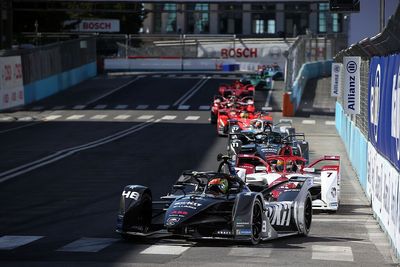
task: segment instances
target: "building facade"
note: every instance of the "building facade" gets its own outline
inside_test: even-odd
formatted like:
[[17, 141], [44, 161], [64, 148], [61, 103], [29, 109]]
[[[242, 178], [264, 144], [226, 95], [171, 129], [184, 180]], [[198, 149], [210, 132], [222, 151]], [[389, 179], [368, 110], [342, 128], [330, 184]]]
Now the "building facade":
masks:
[[177, 34], [226, 34], [249, 35], [264, 37], [294, 37], [301, 34], [311, 33], [318, 34], [347, 33], [349, 16], [339, 13], [331, 13], [329, 10], [329, 1], [323, 1], [319, 2], [311, 1], [282, 1], [278, 2], [265, 1], [252, 3], [234, 2], [228, 3], [224, 2], [200, 3], [189, 2], [185, 3], [148, 3], [144, 4], [144, 8], [148, 12], [143, 24], [142, 33], [159, 34], [166, 34], [170, 33]]

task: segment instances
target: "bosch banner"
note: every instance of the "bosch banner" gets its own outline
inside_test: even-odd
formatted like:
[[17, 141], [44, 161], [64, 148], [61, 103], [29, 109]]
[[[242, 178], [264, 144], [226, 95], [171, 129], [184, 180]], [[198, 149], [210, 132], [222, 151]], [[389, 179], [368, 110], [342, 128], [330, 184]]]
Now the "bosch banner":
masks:
[[72, 28], [71, 31], [87, 32], [119, 32], [120, 30], [120, 21], [115, 19], [87, 19], [85, 20], [69, 20], [64, 22], [64, 26], [68, 26], [68, 27]]
[[400, 54], [387, 57], [375, 57], [371, 59], [370, 68], [369, 86], [368, 127], [368, 133], [370, 142], [376, 147], [377, 151], [385, 157], [400, 171]]
[[342, 73], [343, 65], [340, 63], [334, 63], [332, 64], [331, 81], [331, 95], [332, 97], [336, 97], [339, 96], [339, 91], [341, 90], [342, 82]]
[[6, 109], [24, 104], [24, 97], [23, 76], [22, 71], [21, 56], [14, 56], [12, 57], [0, 57], [0, 70], [1, 74], [0, 87], [0, 110]]
[[344, 57], [343, 61], [344, 71], [344, 86], [343, 90], [344, 104], [344, 112], [347, 114], [360, 114], [360, 71], [361, 57]]

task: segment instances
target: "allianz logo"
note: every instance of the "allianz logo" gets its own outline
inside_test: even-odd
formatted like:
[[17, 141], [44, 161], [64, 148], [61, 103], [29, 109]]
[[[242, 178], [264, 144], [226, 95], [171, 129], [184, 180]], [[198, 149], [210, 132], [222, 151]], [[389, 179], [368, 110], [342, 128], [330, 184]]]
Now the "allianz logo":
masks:
[[380, 97], [381, 77], [381, 68], [380, 64], [378, 64], [376, 69], [374, 81], [373, 79], [370, 90], [370, 122], [372, 125], [372, 129], [375, 141], [376, 143], [378, 140], [378, 132], [379, 110]]
[[400, 65], [398, 71], [393, 77], [392, 95], [391, 104], [391, 109], [392, 113], [391, 120], [391, 135], [394, 139], [395, 137], [397, 155], [397, 159], [399, 162], [400, 158]]

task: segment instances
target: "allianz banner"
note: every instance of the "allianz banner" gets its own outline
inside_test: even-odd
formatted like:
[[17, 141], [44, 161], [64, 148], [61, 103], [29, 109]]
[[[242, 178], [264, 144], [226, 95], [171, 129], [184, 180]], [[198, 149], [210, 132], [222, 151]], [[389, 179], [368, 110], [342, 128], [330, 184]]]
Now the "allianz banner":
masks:
[[400, 55], [394, 55], [386, 57], [375, 57], [371, 59], [369, 81], [369, 91], [368, 95], [369, 99], [368, 126], [368, 133], [370, 142], [375, 146], [379, 153], [389, 160], [399, 171], [400, 169]]

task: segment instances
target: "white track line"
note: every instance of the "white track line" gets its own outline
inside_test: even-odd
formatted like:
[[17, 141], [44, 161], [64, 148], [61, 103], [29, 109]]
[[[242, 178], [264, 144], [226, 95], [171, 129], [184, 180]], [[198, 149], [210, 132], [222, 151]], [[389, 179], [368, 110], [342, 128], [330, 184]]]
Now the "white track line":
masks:
[[315, 125], [316, 123], [316, 121], [314, 120], [302, 120], [302, 124], [311, 125]]
[[114, 108], [117, 109], [125, 109], [129, 106], [125, 104], [121, 105], [118, 105]]
[[325, 121], [325, 125], [336, 125], [335, 121]]
[[136, 77], [136, 78], [116, 88], [96, 98], [86, 103], [86, 105], [89, 105], [94, 103], [112, 94], [129, 85], [133, 83], [139, 79], [140, 79], [140, 77]]
[[67, 116], [66, 120], [78, 120], [84, 117], [86, 115], [72, 115], [68, 117]]
[[130, 115], [119, 115], [113, 118], [116, 120], [125, 120], [129, 118], [130, 117], [132, 116]]
[[50, 121], [55, 120], [63, 116], [59, 115], [51, 115], [46, 117], [42, 120], [46, 121]]
[[190, 105], [180, 105], [179, 107], [178, 105], [178, 110], [188, 110], [190, 107]]
[[168, 115], [164, 116], [160, 119], [163, 120], [172, 120], [176, 119], [177, 116], [171, 115]]
[[142, 115], [140, 116], [136, 119], [145, 120], [152, 119], [154, 116], [155, 115]]
[[7, 235], [0, 237], [0, 250], [11, 250], [18, 247], [28, 244], [37, 240], [43, 238], [43, 236], [18, 236]]
[[108, 106], [103, 104], [101, 105], [97, 105], [93, 108], [97, 110], [101, 109], [104, 109]]
[[160, 110], [164, 110], [169, 109], [170, 105], [158, 105], [156, 109]]
[[353, 262], [354, 260], [352, 251], [351, 247], [343, 246], [334, 246], [316, 245], [312, 245], [312, 259], [315, 260], [342, 261]]
[[180, 255], [184, 252], [190, 248], [190, 246], [167, 245], [166, 245], [153, 245], [140, 252], [140, 254], [163, 255]]
[[97, 252], [105, 248], [118, 241], [118, 239], [112, 238], [90, 238], [84, 237], [80, 239], [68, 244], [65, 246], [57, 250], [57, 251], [70, 252]]
[[146, 109], [150, 106], [148, 105], [139, 105], [135, 108], [138, 109]]
[[199, 110], [210, 110], [210, 106], [208, 105], [203, 105], [199, 107]]
[[192, 121], [198, 120], [200, 117], [201, 116], [187, 116], [185, 119], [185, 120]]
[[76, 105], [71, 109], [77, 110], [81, 110], [85, 108], [87, 106], [85, 105]]
[[204, 78], [200, 80], [191, 88], [174, 103], [173, 106], [175, 106], [184, 105], [186, 101], [187, 101], [199, 90], [203, 87], [203, 85], [211, 78]]
[[98, 114], [100, 115], [95, 115], [90, 118], [92, 120], [101, 120], [107, 117], [109, 115]]

